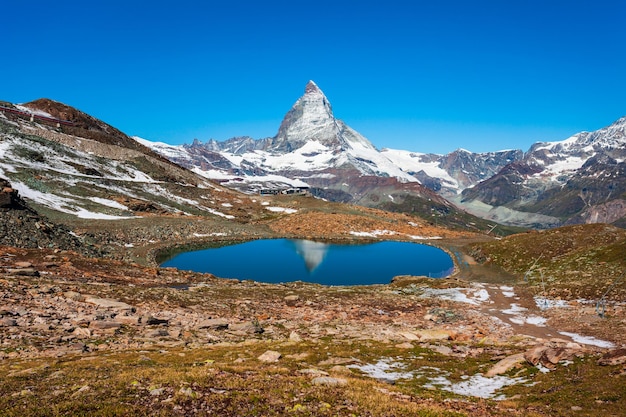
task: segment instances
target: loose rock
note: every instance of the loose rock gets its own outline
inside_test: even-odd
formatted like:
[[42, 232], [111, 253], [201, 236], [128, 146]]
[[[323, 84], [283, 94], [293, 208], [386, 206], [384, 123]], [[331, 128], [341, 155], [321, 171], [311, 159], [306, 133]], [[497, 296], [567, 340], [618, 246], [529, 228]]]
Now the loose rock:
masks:
[[325, 376], [320, 376], [322, 377], [317, 377], [312, 380], [313, 385], [332, 386], [343, 386], [347, 385], [347, 380], [342, 378], [336, 378]]
[[268, 350], [260, 356], [257, 359], [263, 362], [277, 362], [282, 356], [279, 352]]

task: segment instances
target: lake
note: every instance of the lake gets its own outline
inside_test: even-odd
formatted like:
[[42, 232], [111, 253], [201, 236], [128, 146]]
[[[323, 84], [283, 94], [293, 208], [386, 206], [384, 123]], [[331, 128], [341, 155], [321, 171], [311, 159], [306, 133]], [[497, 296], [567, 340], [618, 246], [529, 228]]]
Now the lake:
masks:
[[428, 245], [405, 242], [388, 241], [358, 244], [344, 244], [288, 239], [266, 239], [226, 245], [220, 247], [187, 252], [179, 254], [161, 264], [162, 267], [173, 267], [183, 270], [209, 273], [222, 278], [235, 278], [270, 283], [301, 281], [317, 283], [325, 285], [355, 285], [388, 284], [395, 275], [419, 275], [440, 278], [451, 274], [454, 266], [451, 258], [444, 250]]

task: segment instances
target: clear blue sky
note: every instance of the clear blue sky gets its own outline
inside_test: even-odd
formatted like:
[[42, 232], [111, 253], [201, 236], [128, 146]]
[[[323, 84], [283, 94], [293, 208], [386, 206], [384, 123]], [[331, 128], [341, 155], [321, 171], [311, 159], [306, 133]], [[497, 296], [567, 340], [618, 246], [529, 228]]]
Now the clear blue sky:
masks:
[[526, 150], [537, 140], [561, 140], [579, 131], [600, 129], [626, 114], [626, 0], [399, 1], [233, 1], [33, 0], [4, 2], [0, 7], [2, 35], [0, 50], [0, 99], [20, 103], [46, 96], [76, 107], [133, 135], [174, 144], [246, 135], [258, 138], [275, 135], [283, 116], [303, 93], [307, 80], [314, 80], [331, 101], [335, 114], [378, 146], [422, 152], [446, 153], [460, 147], [475, 151], [515, 148]]

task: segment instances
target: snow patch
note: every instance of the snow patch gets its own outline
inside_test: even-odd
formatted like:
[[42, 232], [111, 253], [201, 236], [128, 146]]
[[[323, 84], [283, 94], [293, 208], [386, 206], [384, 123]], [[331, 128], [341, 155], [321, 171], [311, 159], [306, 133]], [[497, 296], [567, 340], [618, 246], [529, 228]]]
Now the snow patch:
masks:
[[375, 230], [371, 232], [367, 232], [351, 231], [349, 232], [351, 235], [361, 237], [371, 237], [388, 236], [398, 234], [394, 231], [384, 230]]
[[89, 197], [88, 199], [102, 205], [113, 208], [123, 210], [128, 210], [128, 207], [119, 203], [116, 201], [108, 199], [96, 197]]
[[524, 378], [519, 377], [515, 378], [501, 375], [489, 378], [479, 374], [468, 377], [466, 376], [464, 381], [453, 383], [445, 377], [441, 377], [432, 378], [428, 384], [424, 385], [425, 388], [439, 388], [460, 395], [476, 397], [488, 399], [501, 400], [507, 398], [503, 395], [496, 395], [497, 391], [505, 387], [526, 382]]
[[530, 315], [520, 314], [527, 311], [527, 308], [522, 307], [515, 303], [512, 303], [509, 309], [502, 310], [503, 313], [509, 315], [514, 316], [508, 319], [513, 323], [520, 325], [529, 324], [534, 325], [540, 327], [545, 327], [547, 319], [543, 317], [535, 315]]
[[202, 238], [205, 237], [212, 237], [223, 236], [227, 236], [227, 233], [219, 232], [215, 232], [213, 233], [203, 234], [197, 233], [193, 233], [193, 236], [196, 237]]
[[483, 289], [479, 289], [472, 292], [472, 296], [468, 296], [465, 291], [469, 290], [466, 288], [453, 288], [443, 289], [425, 288], [421, 298], [437, 298], [457, 302], [461, 302], [474, 305], [479, 305], [484, 302], [489, 300], [489, 295], [487, 291]]
[[566, 308], [570, 306], [566, 300], [562, 300], [550, 299], [545, 297], [535, 296], [534, 298], [536, 306], [543, 310], [554, 308]]
[[288, 208], [273, 206], [269, 206], [264, 208], [272, 212], [281, 212], [287, 214], [293, 214], [297, 212], [298, 210], [296, 209]]
[[502, 291], [502, 295], [508, 298], [512, 298], [516, 296], [515, 291], [514, 293], [514, 288], [509, 286], [501, 286], [498, 288]]
[[32, 109], [25, 106], [18, 104], [13, 105], [20, 111], [43, 117], [54, 118], [51, 114], [41, 110], [36, 109]]
[[354, 365], [349, 365], [346, 367], [351, 368], [358, 369], [372, 378], [391, 381], [396, 381], [402, 379], [412, 379], [415, 373], [402, 371], [403, 365], [392, 358], [382, 358], [376, 364]]
[[58, 211], [74, 215], [79, 218], [88, 219], [111, 220], [116, 220], [136, 218], [136, 216], [115, 216], [102, 213], [93, 212], [77, 206], [75, 201], [68, 198], [63, 197], [50, 193], [46, 193], [33, 189], [18, 181], [12, 179], [12, 187], [18, 190], [20, 195], [24, 198], [28, 199], [37, 204], [39, 204]]
[[428, 381], [422, 386], [432, 389], [440, 389], [460, 395], [489, 399], [502, 400], [506, 398], [503, 394], [498, 395], [498, 391], [505, 387], [515, 385], [526, 382], [526, 379], [519, 377], [515, 378], [501, 375], [489, 378], [479, 374], [463, 377], [463, 381], [453, 383], [448, 379], [449, 373], [438, 368], [432, 367], [424, 367], [411, 371], [406, 371], [406, 365], [393, 358], [383, 358], [374, 364], [356, 365], [348, 365], [348, 368], [357, 369], [372, 378], [390, 381], [395, 381], [403, 379], [407, 380], [418, 378], [424, 378]]
[[594, 337], [588, 336], [583, 336], [575, 333], [565, 332], [559, 332], [559, 334], [567, 336], [571, 338], [575, 342], [598, 347], [603, 348], [614, 348], [615, 344], [611, 342], [598, 339]]
[[439, 236], [426, 237], [417, 235], [416, 235], [406, 235], [412, 239], [417, 240], [438, 240], [443, 238]]

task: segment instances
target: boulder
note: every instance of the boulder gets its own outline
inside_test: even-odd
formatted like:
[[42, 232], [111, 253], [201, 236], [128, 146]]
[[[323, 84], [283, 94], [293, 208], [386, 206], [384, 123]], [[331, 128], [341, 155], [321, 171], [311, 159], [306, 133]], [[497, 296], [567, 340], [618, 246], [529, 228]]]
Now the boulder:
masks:
[[302, 341], [302, 337], [297, 333], [298, 332], [292, 331], [289, 336], [289, 340], [292, 342], [294, 342], [298, 343]]
[[282, 355], [278, 352], [269, 350], [264, 353], [258, 357], [258, 361], [259, 360], [263, 362], [276, 362], [280, 359]]
[[307, 368], [309, 369], [302, 369], [297, 371], [298, 373], [317, 377], [320, 376], [326, 376], [330, 375], [326, 372], [322, 370], [311, 368]]
[[36, 269], [32, 268], [12, 268], [14, 269], [9, 269], [6, 271], [10, 274], [18, 276], [29, 276], [38, 277], [39, 273]]
[[556, 348], [549, 348], [544, 352], [543, 357], [549, 362], [554, 365], [558, 364], [561, 360], [572, 359], [574, 352], [564, 348], [558, 347]]
[[524, 353], [524, 358], [531, 364], [535, 366], [542, 363], [542, 365], [552, 369], [560, 362], [566, 360], [570, 360], [585, 350], [579, 345], [564, 341], [563, 343], [551, 342], [547, 344], [540, 344], [535, 346]]
[[95, 296], [89, 295], [84, 295], [84, 302], [98, 306], [98, 307], [107, 308], [120, 311], [135, 311], [134, 307], [126, 303], [111, 299], [101, 298]]
[[216, 318], [212, 319], [207, 319], [200, 322], [196, 325], [197, 330], [198, 329], [222, 330], [229, 328], [228, 320], [221, 318]]
[[332, 386], [343, 386], [347, 385], [347, 380], [342, 378], [335, 378], [327, 376], [321, 376], [313, 379], [312, 382], [313, 385]]
[[79, 293], [74, 291], [67, 291], [63, 293], [64, 296], [69, 299], [75, 301], [84, 301], [84, 297]]
[[419, 330], [414, 333], [419, 337], [419, 341], [436, 341], [449, 340], [453, 338], [454, 332], [448, 330], [428, 329], [423, 330]]
[[98, 330], [115, 330], [120, 328], [121, 324], [115, 321], [96, 320], [98, 321], [94, 321], [90, 322], [89, 328], [91, 329]]
[[492, 377], [503, 374], [514, 368], [518, 367], [522, 364], [527, 361], [524, 353], [517, 353], [519, 354], [510, 355], [496, 363], [485, 375], [487, 377]]
[[12, 318], [8, 317], [4, 317], [0, 319], [0, 327], [13, 327], [18, 325], [16, 320]]
[[87, 328], [81, 327], [76, 327], [72, 333], [74, 336], [81, 337], [91, 337], [91, 330]]
[[147, 325], [166, 325], [170, 324], [168, 319], [164, 319], [156, 318], [152, 316], [147, 316], [142, 318], [142, 322]]
[[410, 341], [417, 341], [421, 338], [419, 336], [413, 333], [409, 332], [400, 332], [399, 335]]
[[440, 354], [445, 356], [449, 356], [453, 355], [453, 351], [450, 347], [442, 345], [432, 345], [428, 347], [433, 351]]
[[296, 306], [296, 305], [300, 299], [298, 295], [288, 295], [284, 297], [285, 304], [291, 307]]
[[239, 334], [253, 334], [257, 333], [259, 334], [264, 332], [263, 328], [259, 324], [254, 322], [248, 321], [249, 322], [244, 322], [232, 324], [228, 326], [229, 331]]
[[145, 333], [145, 337], [150, 338], [152, 338], [169, 337], [170, 335], [168, 330], [164, 328], [158, 328], [154, 330], [150, 330]]
[[605, 353], [598, 361], [598, 364], [604, 366], [613, 366], [617, 365], [626, 364], [626, 348], [618, 348]]
[[139, 316], [134, 316], [118, 315], [113, 319], [118, 323], [119, 323], [123, 325], [131, 325], [135, 326], [138, 325], [140, 320]]
[[524, 353], [524, 357], [528, 362], [534, 366], [540, 363], [541, 360], [544, 353], [549, 347], [542, 345], [537, 345]]

